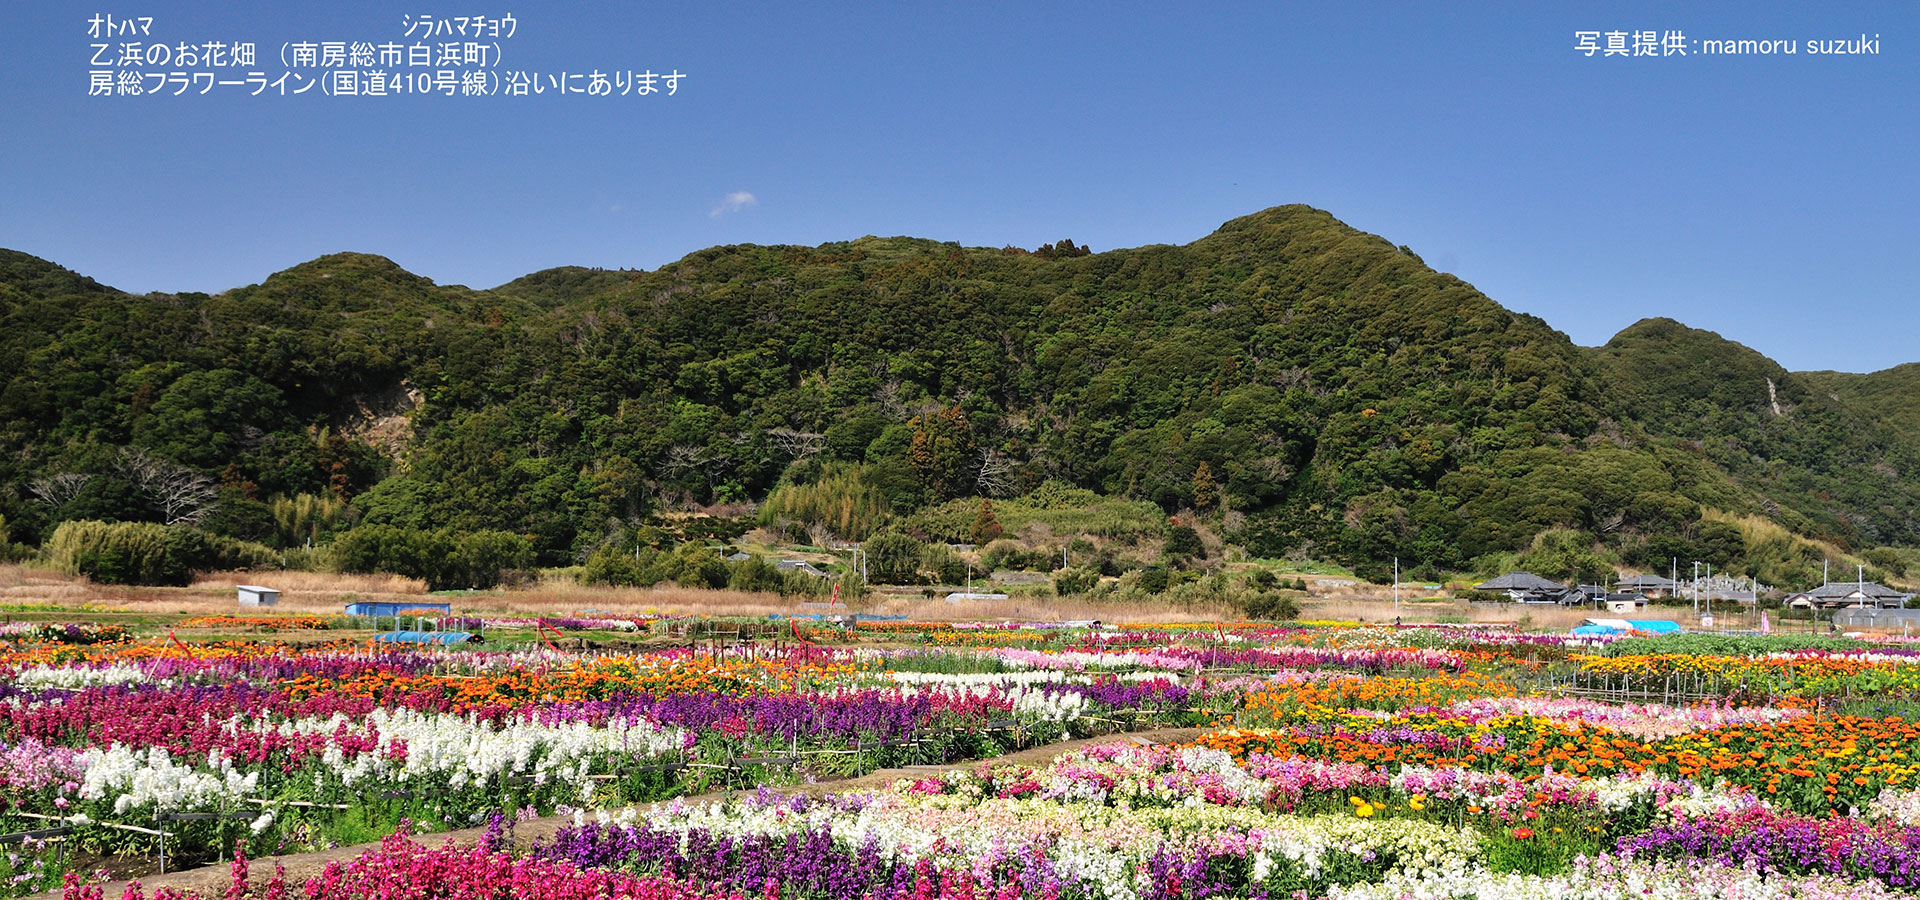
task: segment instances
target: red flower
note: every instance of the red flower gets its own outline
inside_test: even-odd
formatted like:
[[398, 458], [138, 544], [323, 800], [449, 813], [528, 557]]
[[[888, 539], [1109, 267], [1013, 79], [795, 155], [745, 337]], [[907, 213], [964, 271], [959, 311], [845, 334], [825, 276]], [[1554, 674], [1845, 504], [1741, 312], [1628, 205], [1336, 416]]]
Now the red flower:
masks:
[[1531, 839], [1534, 835], [1534, 831], [1530, 828], [1522, 826], [1514, 828], [1512, 832], [1514, 838], [1521, 840]]

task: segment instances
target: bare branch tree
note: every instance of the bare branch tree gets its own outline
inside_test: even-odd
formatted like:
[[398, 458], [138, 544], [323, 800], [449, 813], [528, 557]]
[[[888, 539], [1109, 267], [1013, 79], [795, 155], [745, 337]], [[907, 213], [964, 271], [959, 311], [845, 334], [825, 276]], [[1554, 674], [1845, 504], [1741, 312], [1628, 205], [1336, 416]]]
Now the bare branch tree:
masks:
[[1016, 479], [1017, 467], [1013, 461], [993, 450], [984, 450], [975, 481], [977, 487], [983, 495], [999, 498], [1011, 496], [1017, 485]]
[[907, 418], [907, 408], [902, 399], [902, 383], [896, 378], [887, 378], [875, 391], [873, 395], [880, 409], [887, 417], [897, 420]]
[[825, 447], [823, 434], [800, 431], [783, 427], [770, 429], [765, 433], [769, 443], [794, 460], [799, 460], [809, 458], [821, 452]]
[[705, 448], [690, 444], [676, 444], [668, 449], [661, 462], [662, 471], [677, 473], [691, 469], [704, 469], [709, 460], [709, 456]]
[[121, 453], [120, 468], [127, 477], [161, 513], [166, 525], [194, 525], [211, 512], [218, 491], [213, 479], [189, 467], [148, 453], [137, 448], [126, 448]]
[[91, 479], [91, 475], [75, 473], [65, 473], [34, 479], [29, 486], [29, 490], [37, 500], [51, 509], [58, 509], [77, 497]]

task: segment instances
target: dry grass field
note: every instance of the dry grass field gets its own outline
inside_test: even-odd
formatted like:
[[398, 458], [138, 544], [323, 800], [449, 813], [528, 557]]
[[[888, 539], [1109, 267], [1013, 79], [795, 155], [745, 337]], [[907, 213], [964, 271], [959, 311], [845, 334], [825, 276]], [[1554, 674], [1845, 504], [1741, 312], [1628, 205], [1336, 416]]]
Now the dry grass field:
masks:
[[[208, 614], [237, 612], [236, 585], [262, 584], [282, 591], [275, 613], [337, 614], [348, 603], [363, 601], [449, 600], [461, 611], [504, 614], [563, 615], [591, 611], [631, 614], [660, 613], [717, 616], [751, 616], [825, 612], [823, 605], [768, 593], [692, 589], [670, 586], [646, 588], [587, 587], [567, 579], [547, 579], [526, 587], [450, 595], [429, 595], [423, 581], [398, 577], [296, 572], [216, 572], [199, 576], [191, 586], [178, 588], [99, 585], [42, 568], [0, 565], [0, 605], [45, 605], [160, 614]], [[876, 594], [849, 607], [853, 611], [930, 620], [1066, 621], [1088, 619], [1136, 622], [1174, 622], [1233, 618], [1228, 610], [1207, 605], [1184, 609], [1165, 604], [1024, 598], [951, 604], [918, 594]]]
[[[429, 595], [423, 581], [400, 577], [298, 572], [219, 572], [205, 574], [184, 588], [103, 586], [48, 569], [21, 565], [0, 565], [0, 606], [45, 605], [150, 614], [238, 613], [235, 586], [258, 583], [281, 590], [278, 613], [336, 614], [355, 601], [404, 601], [433, 597], [465, 612], [559, 616], [587, 612], [731, 616], [829, 612], [820, 603], [770, 594], [663, 586], [647, 588], [588, 587], [564, 578], [548, 578], [524, 587], [450, 595]], [[846, 608], [851, 611], [929, 621], [1100, 621], [1139, 623], [1233, 620], [1238, 614], [1221, 605], [1025, 596], [950, 604], [912, 589], [883, 589]], [[1407, 622], [1518, 622], [1535, 629], [1560, 630], [1580, 624], [1593, 611], [1530, 605], [1472, 605], [1460, 600], [1404, 597], [1398, 609], [1379, 585], [1317, 585], [1302, 606], [1303, 619], [1390, 623], [1397, 615]], [[1692, 630], [1698, 625], [1687, 611], [1656, 607], [1641, 617], [1677, 620]], [[1750, 628], [1748, 613], [1719, 621], [1721, 628]]]

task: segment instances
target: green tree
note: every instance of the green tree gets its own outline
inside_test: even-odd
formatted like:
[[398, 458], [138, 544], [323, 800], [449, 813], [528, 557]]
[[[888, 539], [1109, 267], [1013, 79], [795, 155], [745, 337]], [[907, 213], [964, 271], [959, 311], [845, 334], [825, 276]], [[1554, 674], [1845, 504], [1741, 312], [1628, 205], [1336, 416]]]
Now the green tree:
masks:
[[916, 417], [908, 422], [913, 434], [907, 454], [908, 463], [935, 500], [942, 500], [955, 496], [966, 482], [967, 472], [973, 461], [976, 447], [971, 423], [959, 406], [949, 406], [935, 413]]
[[992, 502], [989, 498], [981, 498], [978, 514], [975, 518], [969, 533], [969, 542], [979, 545], [988, 544], [1000, 536], [1002, 528], [995, 515]]
[[1217, 507], [1220, 499], [1218, 487], [1214, 480], [1209, 462], [1202, 460], [1196, 469], [1192, 481], [1193, 500], [1195, 508], [1202, 512], [1210, 511]]
[[758, 556], [752, 556], [733, 565], [727, 586], [733, 590], [751, 592], [784, 593], [785, 583], [782, 574], [775, 565]]
[[1100, 582], [1099, 571], [1078, 567], [1058, 570], [1053, 577], [1053, 585], [1057, 596], [1083, 595], [1093, 590]]
[[896, 532], [885, 532], [869, 539], [862, 544], [867, 560], [867, 576], [873, 584], [914, 584], [920, 581], [919, 569], [927, 553], [927, 545], [910, 536]]
[[280, 390], [251, 375], [230, 368], [186, 373], [158, 396], [145, 415], [136, 419], [133, 429], [135, 441], [154, 450], [158, 455], [203, 469], [215, 469], [234, 461], [245, 447], [246, 435], [250, 428], [263, 433], [280, 427], [284, 402]]
[[1164, 550], [1170, 557], [1206, 557], [1205, 547], [1196, 529], [1189, 525], [1181, 524], [1172, 526], [1169, 530]]

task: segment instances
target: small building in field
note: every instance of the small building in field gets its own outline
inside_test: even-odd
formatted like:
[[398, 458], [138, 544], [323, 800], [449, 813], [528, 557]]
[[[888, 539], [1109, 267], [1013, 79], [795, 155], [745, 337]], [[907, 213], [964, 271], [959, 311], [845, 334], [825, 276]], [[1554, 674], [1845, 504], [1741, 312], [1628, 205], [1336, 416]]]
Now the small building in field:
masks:
[[1635, 593], [1613, 593], [1605, 596], [1599, 602], [1606, 611], [1617, 614], [1633, 614], [1645, 612], [1650, 599], [1643, 595]]
[[424, 615], [435, 613], [451, 614], [451, 604], [441, 603], [410, 601], [362, 601], [345, 605], [345, 614], [351, 616], [378, 616], [382, 617], [417, 613]]
[[242, 606], [271, 606], [276, 605], [280, 594], [280, 590], [262, 586], [248, 585], [236, 585], [238, 604]]

